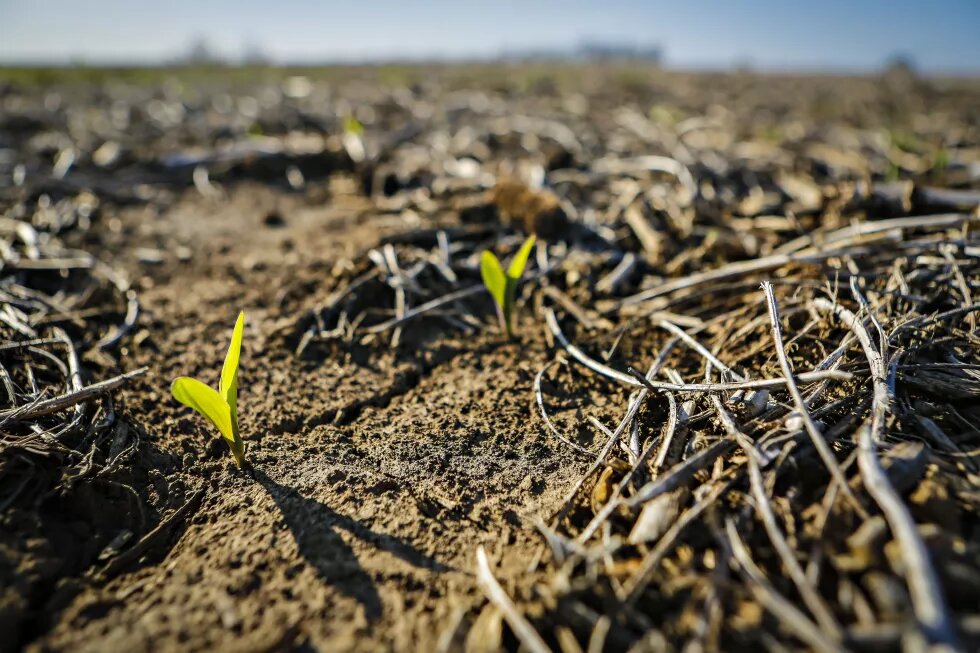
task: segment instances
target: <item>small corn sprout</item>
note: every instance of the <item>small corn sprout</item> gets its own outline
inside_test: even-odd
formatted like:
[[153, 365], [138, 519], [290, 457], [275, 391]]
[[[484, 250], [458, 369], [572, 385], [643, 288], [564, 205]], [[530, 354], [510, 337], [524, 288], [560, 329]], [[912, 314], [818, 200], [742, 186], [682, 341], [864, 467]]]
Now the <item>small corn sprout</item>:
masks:
[[535, 242], [535, 236], [531, 235], [524, 243], [514, 257], [505, 273], [499, 260], [491, 251], [487, 250], [483, 252], [481, 260], [481, 272], [484, 284], [496, 303], [499, 320], [508, 337], [512, 337], [512, 316], [517, 286]]
[[231, 342], [222, 369], [218, 392], [196, 378], [180, 377], [174, 380], [171, 387], [172, 394], [177, 401], [194, 410], [211, 422], [228, 443], [238, 469], [244, 464], [245, 448], [239, 432], [237, 410], [238, 370], [245, 315], [241, 310], [235, 325]]

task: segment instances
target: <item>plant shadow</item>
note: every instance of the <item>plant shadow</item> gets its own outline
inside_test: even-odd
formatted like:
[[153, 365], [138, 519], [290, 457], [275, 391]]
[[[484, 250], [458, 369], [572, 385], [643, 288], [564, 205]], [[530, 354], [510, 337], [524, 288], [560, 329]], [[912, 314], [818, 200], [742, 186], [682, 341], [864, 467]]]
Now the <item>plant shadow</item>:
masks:
[[383, 615], [383, 605], [375, 583], [370, 574], [362, 567], [354, 550], [340, 534], [341, 530], [405, 561], [413, 566], [441, 573], [454, 570], [401, 539], [388, 534], [375, 532], [357, 520], [339, 513], [316, 499], [305, 497], [295, 489], [278, 483], [262, 471], [253, 468], [252, 474], [274, 500], [295, 540], [300, 554], [317, 572], [323, 581], [361, 604], [369, 621], [375, 621]]

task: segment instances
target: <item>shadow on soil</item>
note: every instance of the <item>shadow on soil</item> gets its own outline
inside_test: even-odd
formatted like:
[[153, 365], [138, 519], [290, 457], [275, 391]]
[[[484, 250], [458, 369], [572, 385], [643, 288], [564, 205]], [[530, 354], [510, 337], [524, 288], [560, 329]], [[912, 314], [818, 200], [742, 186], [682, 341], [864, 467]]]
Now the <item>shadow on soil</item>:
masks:
[[300, 553], [307, 562], [316, 568], [323, 581], [362, 604], [367, 618], [373, 622], [383, 615], [383, 606], [374, 581], [371, 576], [361, 565], [355, 552], [338, 531], [342, 530], [417, 567], [439, 572], [451, 571], [453, 568], [443, 564], [403, 540], [388, 534], [375, 532], [357, 520], [339, 513], [317, 500], [302, 496], [298, 491], [275, 481], [262, 471], [255, 469], [253, 475], [275, 501], [296, 541]]

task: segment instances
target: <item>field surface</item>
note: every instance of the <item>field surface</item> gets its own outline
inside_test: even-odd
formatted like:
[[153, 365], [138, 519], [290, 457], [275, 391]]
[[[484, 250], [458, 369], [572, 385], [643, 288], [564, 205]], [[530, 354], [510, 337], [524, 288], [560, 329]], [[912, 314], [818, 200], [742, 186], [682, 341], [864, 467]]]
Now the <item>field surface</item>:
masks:
[[[867, 78], [672, 73], [639, 65], [276, 70], [0, 72], [0, 651], [456, 651], [961, 650], [980, 648], [980, 236], [980, 81], [923, 79], [902, 68]], [[248, 464], [239, 471], [216, 431], [170, 396], [170, 380], [188, 374], [216, 386], [235, 317], [246, 310], [238, 408]], [[517, 293], [513, 338], [506, 338], [480, 276], [480, 255], [489, 248], [506, 261], [532, 232], [539, 238]]]

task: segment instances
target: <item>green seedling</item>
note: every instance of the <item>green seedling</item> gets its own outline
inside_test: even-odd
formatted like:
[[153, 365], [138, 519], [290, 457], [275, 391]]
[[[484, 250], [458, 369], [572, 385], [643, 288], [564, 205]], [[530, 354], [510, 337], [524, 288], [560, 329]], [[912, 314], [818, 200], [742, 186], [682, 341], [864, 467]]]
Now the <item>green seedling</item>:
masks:
[[489, 249], [483, 252], [481, 260], [481, 273], [485, 286], [495, 301], [499, 320], [508, 337], [512, 337], [512, 317], [518, 283], [522, 275], [535, 241], [535, 236], [531, 235], [523, 244], [505, 272], [498, 258]]
[[345, 133], [353, 134], [359, 137], [364, 135], [364, 125], [356, 117], [350, 116], [346, 116], [343, 121], [343, 129]]
[[239, 432], [237, 412], [238, 371], [243, 332], [245, 313], [241, 310], [235, 325], [231, 342], [222, 369], [218, 392], [197, 379], [186, 377], [179, 377], [172, 382], [171, 393], [177, 401], [194, 410], [212, 423], [228, 443], [237, 467], [241, 468], [244, 464], [245, 448]]

